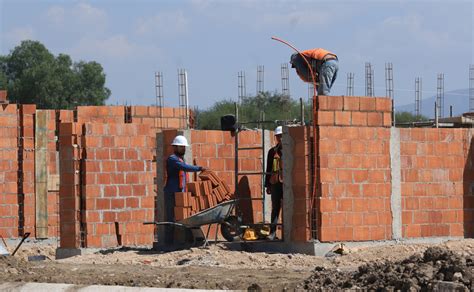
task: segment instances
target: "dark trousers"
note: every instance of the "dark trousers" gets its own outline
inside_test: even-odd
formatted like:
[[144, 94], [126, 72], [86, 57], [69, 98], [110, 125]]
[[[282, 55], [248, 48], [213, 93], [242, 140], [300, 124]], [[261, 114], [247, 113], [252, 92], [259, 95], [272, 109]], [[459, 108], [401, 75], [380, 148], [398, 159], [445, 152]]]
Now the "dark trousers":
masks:
[[278, 183], [271, 185], [271, 199], [272, 203], [271, 220], [271, 233], [275, 233], [276, 232], [279, 215], [280, 211], [281, 211], [283, 194], [283, 187], [282, 183]]
[[[173, 193], [166, 193], [166, 191], [164, 195], [165, 207], [165, 221], [170, 222], [175, 222], [175, 216], [174, 212], [175, 202], [175, 194]], [[174, 225], [165, 225], [165, 244], [170, 245], [174, 244]]]

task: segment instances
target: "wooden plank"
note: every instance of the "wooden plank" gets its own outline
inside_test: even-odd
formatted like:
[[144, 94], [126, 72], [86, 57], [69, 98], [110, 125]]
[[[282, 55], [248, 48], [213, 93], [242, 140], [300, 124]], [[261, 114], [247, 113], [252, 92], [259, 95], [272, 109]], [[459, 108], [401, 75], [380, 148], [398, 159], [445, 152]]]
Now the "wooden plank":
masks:
[[48, 111], [36, 110], [35, 135], [35, 178], [36, 214], [35, 238], [48, 238], [48, 214], [47, 205], [48, 183], [47, 157], [48, 151], [48, 135], [47, 137], [48, 129], [48, 121], [50, 116]]

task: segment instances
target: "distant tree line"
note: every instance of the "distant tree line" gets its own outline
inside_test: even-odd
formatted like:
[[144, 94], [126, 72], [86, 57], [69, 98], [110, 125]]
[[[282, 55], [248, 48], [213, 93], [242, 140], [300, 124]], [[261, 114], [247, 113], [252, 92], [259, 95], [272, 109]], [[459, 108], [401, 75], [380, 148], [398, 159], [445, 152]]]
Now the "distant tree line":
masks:
[[83, 61], [73, 62], [67, 54], [52, 55], [44, 45], [37, 41], [23, 41], [8, 54], [4, 56], [0, 55], [0, 89], [7, 89], [10, 103], [36, 104], [38, 108], [49, 109], [69, 109], [81, 105], [104, 105], [106, 100], [110, 97], [111, 91], [105, 86], [106, 76], [101, 65], [95, 61], [87, 62]]
[[[265, 92], [255, 96], [251, 96], [243, 98], [239, 106], [239, 122], [252, 122], [261, 120], [261, 113], [264, 112], [264, 120], [269, 121], [282, 121], [283, 123], [296, 120], [301, 120], [300, 108], [300, 101], [281, 94], [276, 92]], [[195, 117], [196, 128], [200, 129], [213, 130], [220, 129], [220, 118], [225, 115], [235, 113], [235, 101], [228, 99], [227, 100], [219, 101], [206, 110], [196, 110]], [[311, 102], [304, 101], [304, 117], [306, 121], [312, 120], [311, 111]], [[278, 124], [265, 124], [265, 128], [273, 129]], [[257, 127], [256, 122], [244, 125], [250, 128]]]

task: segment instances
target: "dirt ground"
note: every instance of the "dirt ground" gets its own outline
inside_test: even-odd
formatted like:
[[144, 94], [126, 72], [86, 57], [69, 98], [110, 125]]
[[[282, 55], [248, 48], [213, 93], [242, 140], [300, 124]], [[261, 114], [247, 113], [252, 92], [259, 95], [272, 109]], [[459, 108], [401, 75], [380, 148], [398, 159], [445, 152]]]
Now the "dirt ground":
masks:
[[[254, 253], [228, 250], [224, 244], [213, 245], [205, 249], [194, 248], [189, 250], [161, 253], [151, 251], [145, 248], [123, 248], [116, 250], [111, 250], [59, 260], [54, 259], [56, 245], [50, 244], [26, 243], [14, 257], [0, 257], [0, 282], [35, 282], [113, 285], [185, 288], [218, 289], [259, 289], [270, 290], [301, 289], [318, 290], [324, 288], [332, 289], [343, 288], [365, 288], [378, 289], [393, 287], [405, 290], [409, 288], [435, 290], [447, 283], [451, 283], [450, 289], [471, 290], [474, 271], [474, 239], [465, 239], [436, 244], [400, 244], [360, 247], [351, 249], [349, 254], [323, 257], [294, 254], [278, 254]], [[47, 257], [45, 261], [28, 261], [28, 256], [41, 254]]]

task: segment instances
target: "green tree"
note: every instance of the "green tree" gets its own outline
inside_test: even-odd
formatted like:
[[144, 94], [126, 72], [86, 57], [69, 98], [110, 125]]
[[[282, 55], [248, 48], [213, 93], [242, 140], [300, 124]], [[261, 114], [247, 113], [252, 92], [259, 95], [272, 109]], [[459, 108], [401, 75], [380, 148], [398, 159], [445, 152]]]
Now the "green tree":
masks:
[[82, 62], [74, 63], [68, 55], [60, 54], [56, 57], [48, 51], [46, 47], [39, 42], [28, 40], [15, 47], [8, 56], [0, 56], [0, 86], [5, 83], [9, 93], [10, 102], [27, 103], [37, 104], [38, 108], [71, 108], [78, 105], [103, 105], [110, 94], [110, 90], [105, 87], [105, 74], [101, 65], [95, 62]]
[[[256, 96], [247, 97], [242, 100], [239, 109], [239, 121], [244, 122], [260, 121], [260, 112], [264, 113], [266, 121], [285, 121], [300, 120], [300, 102], [289, 98], [278, 93], [265, 92]], [[225, 115], [235, 113], [235, 106], [233, 101], [229, 100], [215, 102], [216, 103], [208, 109], [195, 111], [197, 129], [220, 129], [220, 118]], [[306, 122], [312, 119], [311, 114], [311, 104], [305, 103], [305, 118]], [[265, 127], [272, 129], [277, 124], [265, 124]], [[257, 127], [257, 124], [246, 124], [245, 126], [250, 128]]]
[[396, 112], [395, 115], [395, 120], [397, 124], [400, 123], [409, 123], [423, 121], [427, 121], [430, 119], [422, 115], [415, 115], [409, 112], [402, 111], [404, 112]]

